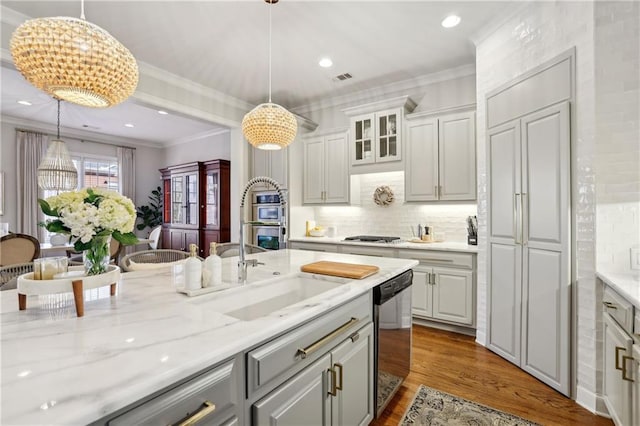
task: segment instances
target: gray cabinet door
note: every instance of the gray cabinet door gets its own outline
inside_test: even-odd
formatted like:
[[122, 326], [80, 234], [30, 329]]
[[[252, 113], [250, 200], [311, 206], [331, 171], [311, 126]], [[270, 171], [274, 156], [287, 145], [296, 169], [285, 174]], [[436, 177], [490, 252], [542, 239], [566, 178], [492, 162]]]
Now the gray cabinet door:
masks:
[[367, 425], [373, 419], [375, 407], [373, 401], [373, 325], [370, 323], [342, 343], [332, 351], [332, 368], [336, 374], [336, 395], [331, 398], [332, 420], [332, 426], [344, 426]]
[[260, 425], [277, 426], [319, 426], [331, 424], [330, 413], [330, 403], [327, 382], [327, 372], [331, 367], [331, 354], [326, 354], [312, 365], [253, 405], [252, 410], [252, 424], [256, 426]]
[[521, 122], [522, 150], [521, 228], [523, 255], [522, 321], [522, 368], [545, 383], [565, 394], [569, 394], [570, 290], [571, 277], [569, 251], [570, 199], [569, 192], [570, 160], [569, 111], [567, 102], [524, 117]]
[[631, 352], [633, 341], [631, 337], [625, 333], [623, 329], [613, 320], [609, 314], [604, 313], [603, 317], [604, 321], [603, 378], [603, 398], [609, 412], [616, 425], [627, 425], [631, 424], [631, 400], [632, 382], [623, 380], [622, 371], [622, 363], [626, 362], [625, 369], [627, 372], [627, 377], [631, 377], [632, 362], [621, 358], [624, 356], [632, 356]]
[[432, 269], [420, 266], [414, 267], [414, 274], [412, 288], [412, 314], [423, 317], [432, 317], [433, 314], [432, 309], [432, 303], [431, 299], [432, 295], [432, 286], [430, 282], [431, 274]]
[[475, 114], [475, 112], [465, 112], [465, 113], [455, 114], [439, 118], [438, 125], [439, 141], [438, 145], [439, 157], [439, 200], [476, 200], [476, 184]]
[[407, 201], [429, 201], [438, 199], [438, 120], [434, 118], [417, 120], [407, 122], [406, 158], [405, 163], [405, 192]]
[[449, 321], [467, 325], [473, 325], [473, 295], [473, 276], [471, 271], [464, 271], [446, 268], [434, 268], [433, 269], [434, 278], [433, 293], [433, 317], [437, 319]]
[[325, 169], [325, 192], [324, 203], [345, 203], [349, 202], [349, 181], [348, 148], [345, 132], [340, 134], [330, 135], [325, 137], [324, 157]]
[[303, 203], [324, 203], [325, 178], [324, 174], [325, 170], [324, 162], [325, 154], [325, 146], [323, 137], [305, 140], [303, 148], [304, 152]]
[[488, 219], [489, 250], [488, 293], [488, 347], [553, 388], [565, 394], [569, 394], [570, 288], [570, 163], [569, 104], [563, 103], [545, 109], [488, 131]]

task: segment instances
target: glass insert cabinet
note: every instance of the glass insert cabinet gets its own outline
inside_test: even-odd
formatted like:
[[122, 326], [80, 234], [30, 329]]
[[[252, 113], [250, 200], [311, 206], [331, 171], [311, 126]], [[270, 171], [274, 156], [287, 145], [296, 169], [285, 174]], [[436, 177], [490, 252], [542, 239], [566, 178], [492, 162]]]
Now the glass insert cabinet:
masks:
[[416, 105], [409, 97], [403, 96], [369, 104], [348, 108], [342, 111], [350, 118], [350, 132], [349, 137], [351, 166], [356, 166], [368, 164], [392, 162], [402, 160], [402, 134], [404, 115], [412, 111]]
[[209, 244], [213, 242], [226, 242], [230, 240], [230, 163], [226, 160], [212, 160], [205, 162], [195, 162], [166, 167], [159, 170], [162, 174], [164, 195], [162, 248], [168, 248], [187, 251], [192, 243], [198, 245], [201, 256], [207, 256]]

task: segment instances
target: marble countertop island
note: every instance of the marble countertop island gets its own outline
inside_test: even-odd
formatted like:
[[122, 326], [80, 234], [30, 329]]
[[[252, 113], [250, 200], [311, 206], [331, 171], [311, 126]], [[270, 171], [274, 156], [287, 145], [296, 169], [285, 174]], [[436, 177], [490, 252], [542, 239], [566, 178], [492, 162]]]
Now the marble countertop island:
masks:
[[216, 311], [217, 300], [234, 292], [249, 291], [245, 286], [237, 286], [237, 258], [223, 258], [223, 281], [233, 282], [237, 287], [193, 297], [176, 292], [176, 281], [171, 268], [122, 274], [115, 296], [109, 296], [109, 287], [85, 291], [85, 317], [76, 317], [72, 294], [28, 297], [27, 311], [18, 311], [17, 290], [0, 292], [1, 320], [1, 424], [11, 425], [58, 424], [88, 424], [236, 354], [266, 341], [364, 293], [378, 284], [416, 265], [417, 261], [411, 260], [292, 250], [282, 250], [246, 256], [258, 259], [266, 264], [248, 270], [249, 287], [264, 279], [300, 273], [300, 265], [322, 260], [377, 265], [381, 271], [361, 280], [354, 280], [305, 301], [278, 310], [264, 317], [250, 321], [242, 321]]
[[599, 270], [595, 273], [601, 280], [610, 286], [631, 303], [635, 306], [636, 309], [640, 309], [640, 271], [629, 271], [625, 272], [615, 271]]

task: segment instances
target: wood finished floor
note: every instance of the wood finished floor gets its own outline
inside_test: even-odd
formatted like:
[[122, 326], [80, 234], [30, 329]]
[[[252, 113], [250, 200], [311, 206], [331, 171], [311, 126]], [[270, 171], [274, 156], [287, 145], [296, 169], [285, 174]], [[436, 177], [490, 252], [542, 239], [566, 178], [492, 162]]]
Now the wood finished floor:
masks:
[[613, 425], [611, 420], [593, 414], [568, 398], [555, 391], [497, 355], [476, 343], [473, 337], [426, 327], [413, 325], [413, 361], [410, 374], [380, 417], [370, 425], [377, 426], [395, 426], [399, 424], [415, 393], [421, 384], [504, 411], [514, 414], [543, 425], [571, 425], [590, 426]]

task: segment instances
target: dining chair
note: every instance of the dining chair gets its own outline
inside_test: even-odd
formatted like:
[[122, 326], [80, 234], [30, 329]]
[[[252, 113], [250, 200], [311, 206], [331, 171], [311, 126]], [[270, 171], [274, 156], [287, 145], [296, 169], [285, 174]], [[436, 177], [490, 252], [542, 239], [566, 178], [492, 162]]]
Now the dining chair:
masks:
[[38, 240], [30, 235], [17, 233], [11, 233], [0, 238], [0, 266], [5, 266], [29, 262], [40, 256], [40, 244]]
[[[230, 242], [228, 243], [221, 243], [216, 245], [216, 251], [218, 255], [223, 258], [237, 256], [239, 255], [239, 243]], [[269, 251], [265, 249], [256, 245], [249, 244], [245, 244], [245, 253], [250, 254]]]
[[159, 225], [152, 229], [149, 235], [149, 239], [152, 240], [149, 244], [150, 249], [156, 250], [159, 246], [159, 243], [161, 235], [162, 225]]
[[[125, 272], [140, 270], [155, 269], [186, 260], [191, 255], [188, 253], [183, 251], [170, 249], [156, 249], [154, 250], [148, 250], [140, 251], [125, 255], [121, 260], [119, 267]], [[196, 256], [200, 261], [204, 260], [202, 257]]]
[[17, 277], [21, 275], [26, 273], [33, 272], [33, 262], [28, 262], [24, 263], [20, 263], [0, 267], [0, 291], [15, 289], [17, 288]]

